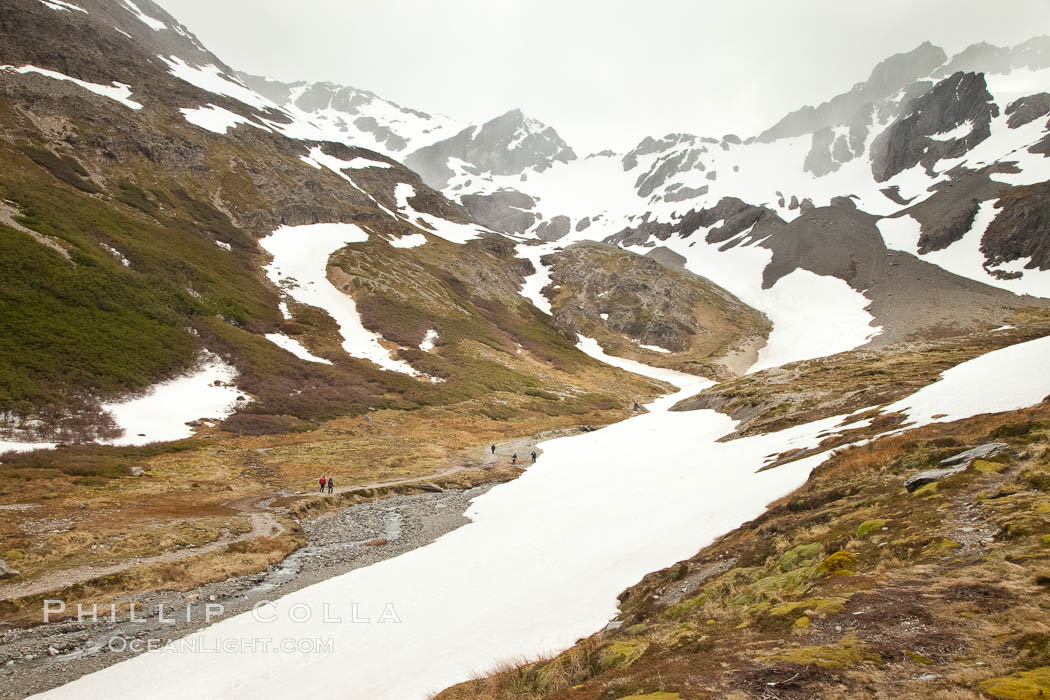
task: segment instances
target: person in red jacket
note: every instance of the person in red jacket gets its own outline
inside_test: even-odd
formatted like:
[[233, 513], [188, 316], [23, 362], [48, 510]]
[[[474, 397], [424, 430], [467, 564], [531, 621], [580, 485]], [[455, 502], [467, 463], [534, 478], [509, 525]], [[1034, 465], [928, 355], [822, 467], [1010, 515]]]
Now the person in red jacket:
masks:
[[320, 487], [319, 492], [323, 493], [325, 489], [326, 485], [326, 479], [325, 475], [322, 475], [319, 480]]

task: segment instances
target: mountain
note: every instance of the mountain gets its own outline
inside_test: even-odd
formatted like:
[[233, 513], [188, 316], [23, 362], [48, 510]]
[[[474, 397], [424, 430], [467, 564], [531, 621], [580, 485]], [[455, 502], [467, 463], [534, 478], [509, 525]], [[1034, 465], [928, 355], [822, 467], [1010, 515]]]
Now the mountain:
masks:
[[[979, 44], [951, 58], [930, 43], [884, 61], [850, 91], [789, 114], [758, 136], [671, 134], [580, 158], [553, 128], [516, 111], [468, 125], [330, 82], [281, 82], [236, 71], [152, 0], [0, 0], [0, 628], [0, 695], [72, 697], [179, 695], [188, 676], [201, 695], [346, 695], [325, 671], [336, 658], [363, 697], [425, 697], [500, 662], [507, 671], [448, 690], [445, 697], [657, 697], [869, 694], [966, 696], [1045, 681], [1047, 614], [1040, 604], [1047, 519], [1046, 355], [1049, 329], [1050, 73], [1046, 38], [1007, 48]], [[121, 654], [110, 645], [134, 627], [132, 638], [189, 641], [302, 639], [304, 629], [338, 641], [338, 653]], [[300, 627], [286, 603], [348, 613], [394, 600], [406, 624]], [[131, 622], [130, 600], [173, 607], [177, 621]], [[74, 609], [113, 602], [121, 621], [74, 619]], [[59, 623], [39, 623], [42, 605], [68, 603]], [[217, 626], [203, 600], [229, 607], [231, 618]], [[554, 651], [561, 655], [510, 669], [506, 661]], [[252, 615], [273, 598], [275, 621]]]
[[[556, 393], [559, 379], [604, 368], [576, 349], [575, 338], [518, 293], [533, 268], [514, 254], [514, 242], [477, 224], [466, 210], [423, 183], [418, 175], [380, 153], [324, 139], [335, 122], [324, 121], [341, 109], [376, 115], [395, 111], [390, 103], [347, 89], [303, 85], [294, 111], [250, 87], [249, 82], [281, 99], [277, 86], [241, 78], [155, 3], [93, 0], [77, 3], [5, 2], [0, 82], [5, 97], [0, 118], [3, 256], [0, 405], [7, 448], [90, 440], [137, 443], [192, 434], [183, 422], [221, 416], [223, 429], [243, 434], [273, 434], [316, 429], [329, 419], [385, 408], [405, 409], [479, 401], [474, 411], [503, 391], [519, 392], [541, 383]], [[170, 419], [144, 426], [119, 418], [152, 401], [169, 403]], [[544, 403], [541, 415], [580, 415], [581, 406], [613, 406], [597, 392], [568, 411]], [[198, 395], [203, 406], [167, 393], [214, 382], [224, 385]], [[628, 376], [618, 407], [643, 386]], [[417, 112], [396, 111], [417, 126], [429, 118]]]
[[522, 174], [527, 168], [542, 172], [556, 163], [569, 163], [578, 157], [552, 128], [524, 115], [520, 110], [513, 110], [479, 126], [469, 126], [454, 136], [413, 152], [405, 160], [405, 164], [420, 174], [427, 183], [438, 188], [449, 187], [453, 178], [458, 177], [466, 180], [450, 185], [453, 190], [470, 187], [470, 177], [487, 176], [510, 176]]
[[[755, 138], [714, 138], [680, 134], [645, 139], [622, 157], [606, 153], [507, 175], [491, 171], [433, 182], [490, 227], [563, 247], [584, 240], [605, 241], [639, 253], [659, 246], [676, 252], [689, 270], [705, 275], [777, 321], [775, 313], [794, 313], [777, 302], [777, 286], [798, 271], [810, 271], [822, 280], [840, 280], [859, 296], [852, 298], [878, 331], [863, 337], [870, 346], [1001, 325], [1013, 311], [1043, 304], [1024, 295], [1050, 296], [1050, 277], [1046, 277], [1038, 189], [1047, 176], [1048, 108], [1042, 91], [1050, 64], [1047, 38], [1037, 38], [1009, 49], [977, 45], [951, 58], [929, 42], [878, 64], [867, 80], [821, 105], [795, 111]], [[918, 294], [925, 300], [920, 310], [898, 302]]]
[[393, 157], [402, 157], [414, 150], [444, 138], [461, 127], [450, 118], [406, 108], [377, 96], [372, 92], [326, 82], [318, 83], [298, 82], [286, 83], [238, 72], [237, 76], [246, 85], [271, 101], [318, 128], [327, 140], [369, 148]]

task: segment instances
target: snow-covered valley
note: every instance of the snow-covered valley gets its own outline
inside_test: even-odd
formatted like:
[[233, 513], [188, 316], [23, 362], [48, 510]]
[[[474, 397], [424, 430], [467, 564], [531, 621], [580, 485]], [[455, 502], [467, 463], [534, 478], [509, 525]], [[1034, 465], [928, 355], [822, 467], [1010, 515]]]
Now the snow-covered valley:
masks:
[[[45, 694], [41, 697], [138, 697], [144, 682], [152, 683], [152, 697], [182, 697], [184, 678], [191, 677], [196, 692], [212, 698], [232, 698], [252, 694], [308, 693], [314, 697], [344, 697], [346, 690], [326, 673], [337, 657], [342, 674], [352, 678], [355, 697], [416, 699], [509, 661], [555, 653], [599, 629], [617, 614], [616, 594], [647, 572], [684, 559], [719, 535], [760, 514], [767, 503], [798, 488], [828, 453], [815, 454], [762, 472], [771, 455], [813, 446], [848, 422], [843, 415], [764, 435], [718, 443], [734, 426], [732, 419], [713, 411], [674, 413], [667, 408], [709, 384], [696, 378], [632, 365], [628, 368], [680, 386], [680, 392], [649, 405], [650, 412], [589, 434], [544, 442], [542, 459], [518, 478], [475, 500], [467, 512], [471, 523], [416, 551], [295, 592], [253, 611], [220, 622], [160, 651], [147, 653]], [[949, 415], [953, 421], [988, 410], [984, 381], [1000, 387], [994, 411], [1025, 407], [1050, 391], [1050, 377], [1040, 370], [1050, 337], [985, 355], [945, 373], [940, 381], [886, 409], [905, 412], [915, 427]], [[261, 640], [290, 640], [292, 654], [256, 648]], [[603, 353], [584, 338], [580, 347], [599, 358]], [[307, 646], [331, 640], [324, 653], [310, 653]], [[390, 673], [391, 668], [412, 668], [412, 674]], [[1028, 381], [1012, 381], [1022, 373]]]

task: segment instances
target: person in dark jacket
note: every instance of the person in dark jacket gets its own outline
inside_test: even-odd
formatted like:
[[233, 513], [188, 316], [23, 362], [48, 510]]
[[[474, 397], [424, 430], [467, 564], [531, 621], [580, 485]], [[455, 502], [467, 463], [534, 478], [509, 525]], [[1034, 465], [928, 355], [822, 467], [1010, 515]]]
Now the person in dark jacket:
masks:
[[534, 449], [531, 453], [531, 458], [533, 463], [535, 463], [537, 459], [537, 454], [535, 450]]
[[329, 494], [333, 494], [334, 482], [334, 478], [333, 478], [329, 476], [327, 482], [327, 490]]
[[491, 452], [494, 456], [496, 449], [496, 445], [494, 444], [492, 444], [490, 450], [491, 448]]
[[512, 455], [512, 464], [516, 465], [517, 461], [517, 457], [516, 453]]

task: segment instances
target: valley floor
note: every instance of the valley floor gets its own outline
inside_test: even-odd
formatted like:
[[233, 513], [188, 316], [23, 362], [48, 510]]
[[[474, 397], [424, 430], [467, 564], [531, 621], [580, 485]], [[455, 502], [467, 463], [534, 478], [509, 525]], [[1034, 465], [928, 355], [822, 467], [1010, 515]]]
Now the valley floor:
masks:
[[[47, 697], [135, 696], [148, 676], [162, 694], [177, 695], [178, 679], [192, 673], [198, 690], [211, 697], [232, 697], [250, 693], [307, 693], [315, 697], [419, 697], [510, 659], [556, 652], [597, 629], [617, 614], [617, 593], [648, 572], [689, 556], [699, 547], [764, 511], [766, 505], [804, 485], [811, 470], [830, 456], [817, 453], [761, 471], [772, 457], [808, 447], [845, 429], [862, 429], [871, 422], [836, 416], [772, 433], [718, 443], [717, 438], [733, 430], [734, 421], [711, 410], [668, 414], [673, 398], [651, 405], [652, 411], [590, 434], [546, 442], [544, 458], [518, 479], [476, 498], [466, 514], [472, 521], [424, 548], [290, 593], [265, 609], [265, 621], [249, 613], [230, 618], [185, 637], [191, 651], [166, 650], [137, 657], [53, 691]], [[1033, 374], [1048, 341], [1042, 338], [976, 359], [989, 383], [1004, 388], [1000, 409], [1031, 404], [1050, 391], [1050, 379]], [[955, 419], [978, 413], [986, 397], [981, 384], [972, 381], [965, 364], [945, 374], [934, 391]], [[324, 653], [268, 654], [242, 647], [246, 639], [330, 642]], [[201, 649], [241, 643], [233, 665], [228, 655], [201, 653]], [[347, 681], [334, 683], [324, 670], [332, 664], [337, 653]], [[930, 422], [922, 390], [914, 398], [922, 410], [911, 418]], [[1033, 380], [1020, 387], [1003, 379], [1025, 370]], [[344, 624], [359, 614], [370, 619], [366, 624]], [[411, 673], [390, 674], [390, 668], [412, 669]]]

